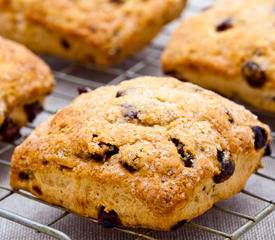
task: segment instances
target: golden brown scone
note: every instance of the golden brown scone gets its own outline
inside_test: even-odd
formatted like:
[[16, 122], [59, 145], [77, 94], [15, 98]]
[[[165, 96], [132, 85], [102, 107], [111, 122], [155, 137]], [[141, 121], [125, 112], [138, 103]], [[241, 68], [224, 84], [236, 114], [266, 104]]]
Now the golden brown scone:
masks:
[[0, 0], [0, 33], [6, 37], [23, 43], [35, 51], [42, 53], [57, 55], [66, 58], [102, 65], [112, 65], [117, 63], [121, 60], [139, 50], [150, 42], [155, 35], [160, 31], [163, 25], [179, 16], [186, 3], [186, 0], [110, 0], [91, 0], [87, 1], [55, 0], [14, 0], [8, 1], [4, 0]]
[[0, 37], [0, 139], [3, 139], [7, 141], [12, 141], [19, 137], [19, 133], [20, 127], [24, 126], [28, 121], [32, 121], [37, 113], [39, 113], [42, 109], [44, 97], [52, 91], [54, 84], [54, 80], [48, 67], [45, 63], [24, 47], [16, 43], [4, 39]]
[[208, 10], [188, 19], [184, 20], [172, 36], [171, 40], [162, 57], [162, 63], [164, 72], [185, 80], [201, 85], [203, 87], [217, 91], [228, 97], [238, 98], [250, 104], [262, 109], [275, 113], [275, 27], [274, 0], [224, 0], [215, 4]]
[[15, 189], [23, 189], [29, 191], [45, 201], [62, 206], [82, 215], [100, 219], [99, 223], [108, 228], [120, 224], [130, 227], [142, 227], [163, 230], [175, 229], [184, 220], [189, 220], [203, 213], [216, 202], [227, 198], [243, 189], [249, 176], [261, 166], [261, 159], [270, 140], [269, 128], [243, 107], [232, 102], [216, 94], [189, 83], [184, 83], [172, 78], [144, 77], [129, 81], [125, 81], [116, 86], [103, 87], [91, 92], [82, 94], [70, 105], [42, 124], [16, 149], [12, 158], [10, 184]]

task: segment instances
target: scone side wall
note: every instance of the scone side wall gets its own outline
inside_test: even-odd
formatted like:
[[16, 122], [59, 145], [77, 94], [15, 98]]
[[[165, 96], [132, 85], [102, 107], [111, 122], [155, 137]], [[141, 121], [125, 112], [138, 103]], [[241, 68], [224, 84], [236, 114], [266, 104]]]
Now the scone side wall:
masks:
[[[197, 15], [184, 20], [172, 35], [171, 39], [162, 56], [162, 61], [163, 71], [168, 74], [199, 85], [219, 92], [226, 96], [238, 98], [265, 111], [275, 112], [275, 52], [273, 48], [274, 27], [272, 25], [275, 19], [273, 11], [273, 2], [268, 0], [237, 1], [223, 0], [214, 4], [207, 10]], [[253, 12], [253, 18], [250, 17]]]
[[[93, 63], [104, 66], [113, 65], [147, 45], [161, 29], [163, 25], [169, 22], [179, 16], [187, 1], [177, 0], [168, 0], [160, 2], [153, 0], [141, 3], [136, 5], [130, 1], [126, 3], [101, 3], [101, 7], [95, 7], [95, 3], [91, 1], [86, 7], [90, 9], [90, 14], [82, 9], [84, 6], [72, 6], [71, 1], [67, 1], [59, 0], [54, 3], [51, 1], [38, 1], [34, 5], [23, 1], [23, 6], [18, 6], [13, 3], [7, 6], [0, 6], [0, 19], [2, 23], [0, 30], [0, 34], [14, 40], [23, 43], [35, 51], [46, 54], [51, 54], [79, 61]], [[19, 28], [16, 19], [23, 14], [22, 23]], [[111, 10], [116, 19], [111, 19], [110, 12]], [[59, 10], [64, 13], [61, 17], [59, 13]], [[59, 18], [59, 22], [55, 20]]]
[[[97, 219], [101, 207], [104, 206], [106, 211], [115, 211], [118, 215], [122, 225], [127, 227], [144, 228], [148, 228], [156, 230], [163, 230], [167, 231], [172, 230], [181, 222], [188, 221], [202, 214], [213, 206], [213, 203], [226, 199], [239, 192], [243, 189], [248, 178], [257, 169], [262, 156], [253, 157], [253, 162], [248, 159], [241, 158], [239, 168], [227, 183], [215, 184], [212, 179], [204, 180], [204, 184], [201, 184], [195, 189], [194, 194], [187, 202], [177, 204], [174, 209], [165, 214], [157, 211], [153, 211], [146, 206], [146, 202], [142, 202], [135, 195], [129, 194], [129, 189], [121, 186], [121, 182], [117, 183], [109, 182], [102, 185], [102, 181], [97, 181], [93, 178], [87, 178], [79, 180], [78, 175], [63, 169], [61, 175], [59, 170], [60, 166], [43, 168], [35, 170], [35, 178], [28, 182], [17, 179], [22, 169], [20, 166], [17, 170], [14, 166], [11, 172], [11, 184], [14, 189], [22, 189], [30, 192], [39, 198], [50, 203], [62, 206], [80, 215]], [[52, 179], [55, 179], [56, 184], [52, 184]]]
[[143, 77], [138, 79], [123, 82], [116, 86], [103, 87], [80, 96], [70, 105], [42, 124], [15, 150], [12, 158], [10, 184], [14, 189], [24, 189], [49, 202], [63, 206], [82, 215], [98, 218], [101, 212], [115, 212], [123, 225], [133, 227], [144, 227], [161, 230], [168, 230], [182, 220], [190, 220], [206, 211], [217, 201], [228, 198], [242, 189], [249, 176], [261, 166], [261, 159], [270, 140], [269, 128], [243, 107], [190, 83], [184, 83], [172, 78]]

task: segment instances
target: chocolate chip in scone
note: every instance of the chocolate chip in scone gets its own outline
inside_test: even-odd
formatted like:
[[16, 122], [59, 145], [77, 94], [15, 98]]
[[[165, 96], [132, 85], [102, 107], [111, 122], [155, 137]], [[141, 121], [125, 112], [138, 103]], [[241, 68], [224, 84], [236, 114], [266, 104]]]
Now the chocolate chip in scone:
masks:
[[177, 139], [173, 138], [172, 141], [176, 147], [181, 157], [181, 159], [183, 162], [185, 167], [193, 167], [193, 163], [194, 157], [192, 153], [188, 150], [184, 150], [185, 145], [182, 143]]
[[264, 157], [265, 156], [271, 156], [272, 152], [270, 144], [268, 144], [265, 149]]
[[15, 124], [11, 118], [5, 118], [4, 122], [0, 128], [0, 135], [2, 136], [4, 141], [6, 141], [11, 142], [16, 140], [16, 139], [20, 138], [20, 128], [16, 123]]
[[233, 161], [229, 158], [231, 157], [229, 152], [224, 150], [223, 151], [217, 150], [217, 159], [220, 163], [221, 165], [220, 174], [215, 175], [214, 178], [214, 182], [217, 183], [221, 183], [225, 181], [230, 178], [233, 174], [235, 169], [235, 165]]
[[65, 39], [62, 39], [61, 42], [62, 47], [67, 50], [69, 50], [71, 46], [70, 47], [70, 43]]
[[250, 61], [247, 61], [242, 67], [242, 73], [244, 77], [250, 86], [255, 87], [260, 87], [264, 85], [266, 83], [267, 79], [264, 71], [260, 66], [260, 65], [254, 62]]
[[225, 113], [226, 113], [228, 117], [228, 121], [231, 123], [235, 122], [234, 121], [233, 117], [229, 110], [227, 109], [226, 108]]
[[267, 133], [265, 129], [259, 126], [255, 126], [251, 128], [254, 133], [254, 137], [255, 135], [254, 140], [255, 138], [254, 143], [255, 149], [257, 150], [262, 148], [265, 147], [265, 146], [267, 142], [267, 137], [268, 137]]
[[30, 177], [29, 173], [25, 172], [19, 172], [19, 174], [18, 175], [21, 180], [29, 180], [30, 178]]
[[24, 106], [24, 109], [28, 117], [28, 121], [31, 122], [34, 120], [38, 113], [39, 114], [43, 109], [43, 108], [38, 100], [37, 102], [31, 103], [33, 104], [28, 104]]
[[117, 98], [118, 98], [126, 95], [126, 91], [124, 90], [119, 90], [118, 92], [117, 90], [116, 97]]
[[78, 87], [77, 90], [79, 94], [79, 95], [85, 93], [92, 91], [90, 88], [86, 87]]
[[40, 195], [42, 195], [42, 190], [37, 186], [33, 186], [32, 188], [34, 191]]
[[233, 21], [234, 19], [230, 17], [231, 18], [227, 18], [221, 22], [216, 26], [216, 31], [221, 32], [219, 31], [224, 31], [233, 27]]
[[183, 220], [179, 222], [170, 228], [172, 229], [170, 230], [174, 231], [178, 229], [183, 226], [186, 222], [186, 220]]
[[98, 214], [98, 224], [106, 228], [111, 228], [119, 226], [121, 223], [120, 219], [119, 218], [117, 213], [113, 210], [106, 212], [104, 207], [102, 206], [99, 211]]

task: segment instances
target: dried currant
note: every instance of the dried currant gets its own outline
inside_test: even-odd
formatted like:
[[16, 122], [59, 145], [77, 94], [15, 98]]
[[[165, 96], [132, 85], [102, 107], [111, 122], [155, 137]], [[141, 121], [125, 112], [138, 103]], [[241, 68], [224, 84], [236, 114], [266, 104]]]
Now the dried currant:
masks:
[[271, 156], [272, 152], [270, 144], [269, 143], [265, 149], [264, 157], [265, 156]]
[[38, 113], [40, 113], [43, 109], [43, 108], [40, 103], [40, 102], [37, 101], [37, 102], [30, 104], [25, 105], [24, 108], [25, 111], [28, 117], [28, 121], [31, 122], [34, 120]]
[[18, 175], [21, 180], [29, 180], [30, 178], [29, 174], [25, 172], [19, 172], [19, 174]]
[[217, 159], [220, 163], [221, 162], [224, 160], [224, 151], [217, 150]]
[[62, 39], [61, 42], [61, 46], [62, 44], [63, 48], [67, 50], [71, 48], [69, 47], [71, 47], [69, 42], [65, 39]]
[[117, 90], [116, 97], [117, 98], [118, 98], [126, 95], [126, 91], [124, 90], [119, 90], [118, 92]]
[[89, 27], [89, 28], [92, 32], [96, 32], [97, 31], [97, 27], [95, 25], [91, 24]]
[[120, 225], [121, 223], [120, 219], [119, 218], [117, 213], [113, 210], [106, 212], [104, 207], [102, 206], [99, 211], [98, 214], [98, 224], [106, 228], [112, 228]]
[[49, 162], [47, 160], [43, 160], [42, 163], [44, 165], [48, 165]]
[[124, 117], [129, 120], [134, 119], [138, 119], [138, 112], [136, 110], [132, 109], [129, 110], [124, 113]]
[[124, 2], [122, 1], [124, 0], [111, 0], [112, 3], [119, 3], [119, 4]]
[[137, 171], [138, 169], [133, 166], [128, 164], [128, 162], [122, 162], [122, 166], [128, 170], [129, 172], [133, 173]]
[[184, 148], [186, 146], [177, 139], [173, 138], [172, 141], [176, 147], [181, 157], [181, 159], [184, 163], [184, 166], [187, 167], [193, 167], [193, 163], [194, 157], [193, 155], [189, 150], [185, 151]]
[[250, 85], [253, 87], [260, 87], [264, 85], [267, 80], [264, 70], [256, 63], [251, 61], [249, 61], [243, 65], [242, 68], [242, 73], [244, 77], [248, 83]]
[[107, 158], [107, 159], [114, 155], [118, 153], [119, 151], [118, 147], [114, 146], [116, 145], [106, 144], [109, 148], [109, 150], [105, 152], [105, 154]]
[[101, 147], [99, 148], [105, 149], [103, 154], [102, 155], [98, 153], [94, 153], [90, 155], [92, 159], [93, 159], [98, 162], [105, 162], [114, 155], [118, 153], [119, 152], [119, 148], [114, 145], [107, 143], [100, 142], [98, 145]]
[[226, 113], [228, 117], [228, 121], [231, 123], [235, 122], [234, 121], [232, 114], [230, 113], [228, 109], [226, 109], [225, 113]]
[[33, 186], [32, 188], [34, 191], [40, 195], [42, 195], [42, 190], [37, 186]]
[[186, 220], [183, 220], [179, 222], [170, 228], [172, 229], [170, 230], [174, 231], [178, 229], [183, 226], [186, 222]]
[[90, 155], [92, 159], [98, 162], [104, 162], [104, 156], [103, 156], [99, 154], [95, 153]]
[[134, 119], [138, 119], [138, 113], [136, 109], [131, 105], [127, 104], [121, 104], [120, 106], [126, 109], [126, 111], [124, 113], [124, 117], [128, 120]]
[[85, 93], [92, 91], [90, 88], [86, 87], [78, 87], [77, 90], [79, 94], [79, 95]]
[[234, 162], [230, 159], [230, 155], [229, 154], [225, 154], [225, 151], [223, 151], [217, 150], [217, 159], [220, 163], [221, 165], [220, 174], [215, 175], [214, 178], [214, 182], [217, 183], [221, 183], [225, 181], [230, 178], [233, 174], [235, 170], [235, 166]]
[[224, 31], [233, 27], [233, 18], [228, 18], [219, 23], [216, 27], [216, 31], [221, 32], [219, 31]]
[[4, 141], [6, 141], [11, 142], [16, 140], [16, 139], [20, 138], [20, 128], [16, 123], [15, 124], [11, 118], [5, 118], [4, 122], [0, 128], [0, 135], [2, 136]]
[[267, 140], [267, 133], [265, 129], [259, 126], [255, 126], [253, 127], [252, 128], [252, 129], [254, 133], [255, 139], [254, 137], [255, 141], [254, 139], [254, 145], [256, 150], [265, 147]]

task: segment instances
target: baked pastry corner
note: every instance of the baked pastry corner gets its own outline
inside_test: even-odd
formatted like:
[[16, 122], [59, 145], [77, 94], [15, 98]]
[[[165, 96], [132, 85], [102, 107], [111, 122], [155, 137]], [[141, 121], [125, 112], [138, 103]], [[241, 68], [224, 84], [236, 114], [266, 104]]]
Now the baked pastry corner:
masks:
[[212, 5], [209, 9], [183, 21], [173, 34], [169, 43], [162, 56], [162, 61], [163, 71], [168, 74], [183, 80], [189, 81], [209, 89], [214, 90], [228, 97], [241, 100], [260, 109], [275, 113], [275, 59], [274, 38], [275, 34], [274, 23], [275, 19], [274, 8], [274, 1], [266, 0], [240, 0], [236, 1], [224, 0]]
[[7, 141], [12, 141], [16, 139], [20, 136], [19, 132], [21, 127], [27, 124], [28, 121], [32, 121], [35, 117], [42, 109], [45, 96], [51, 92], [54, 86], [54, 80], [49, 68], [45, 63], [24, 47], [18, 44], [0, 37], [0, 139]]
[[11, 1], [0, 1], [0, 34], [10, 39], [15, 40], [24, 44], [33, 50], [40, 53], [56, 55], [65, 58], [106, 66], [115, 64], [144, 47], [154, 38], [164, 25], [179, 16], [186, 3], [186, 0], [129, 0], [125, 1], [97, 0], [81, 1], [59, 0], [54, 1], [50, 0], [27, 0], [19, 1], [13, 0]]
[[128, 227], [140, 227], [161, 230], [170, 230], [175, 228], [208, 210], [216, 202], [230, 197], [243, 189], [249, 176], [261, 166], [261, 159], [270, 141], [269, 128], [243, 107], [232, 102], [214, 93], [189, 83], [184, 83], [172, 78], [144, 77], [123, 82], [115, 86], [107, 86], [81, 95], [68, 106], [39, 126], [14, 152], [11, 163], [10, 184], [15, 189], [23, 189], [50, 203], [62, 206], [81, 215], [96, 218], [100, 224], [106, 227], [113, 227], [121, 224]]

